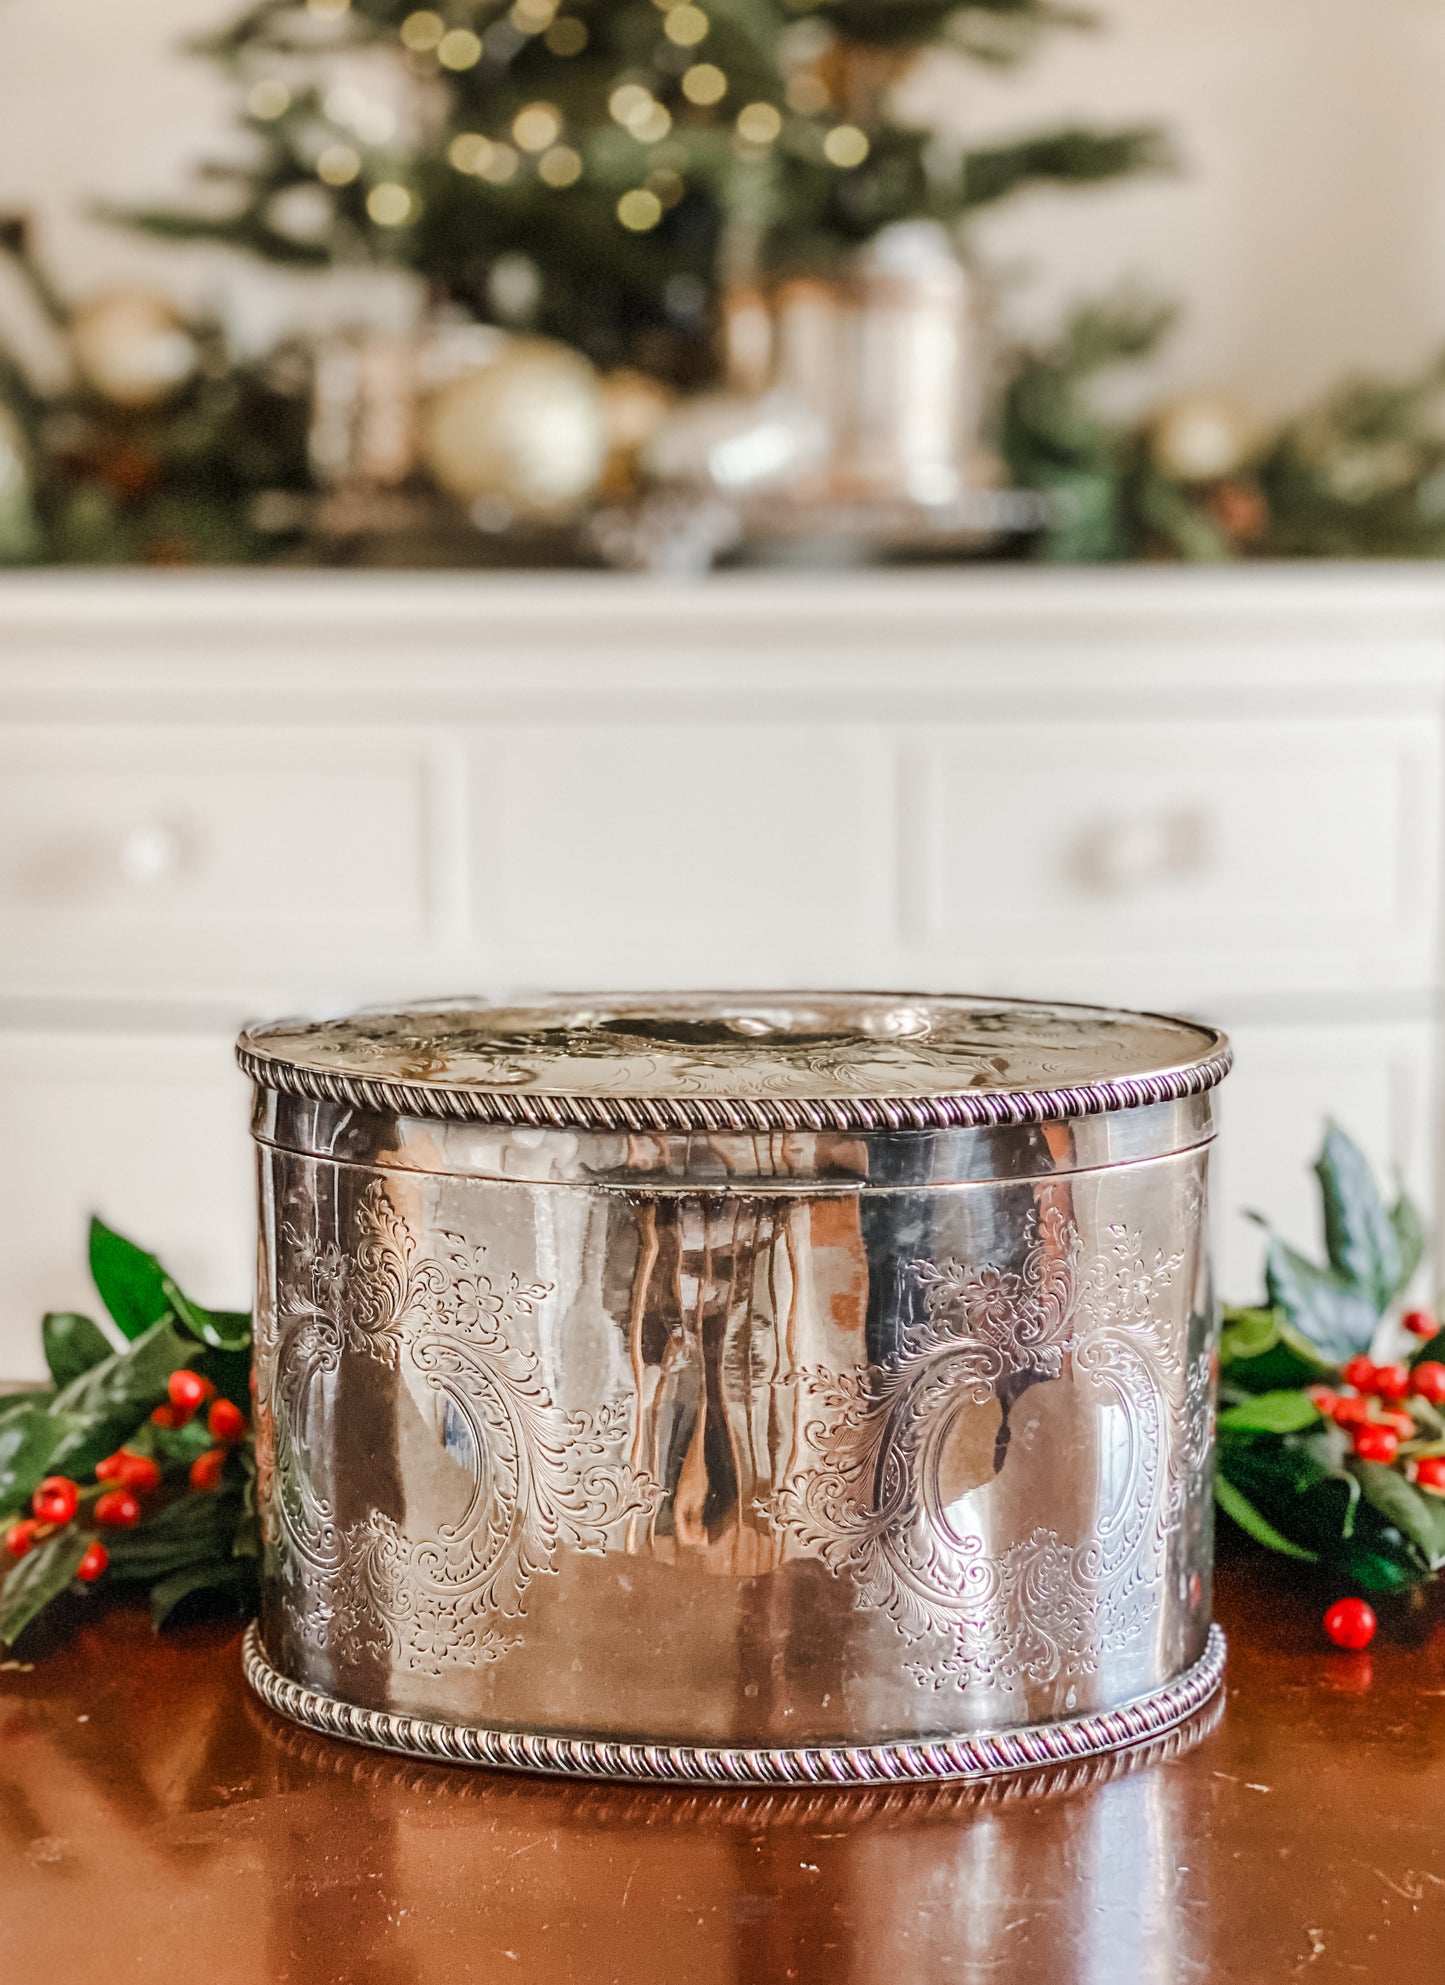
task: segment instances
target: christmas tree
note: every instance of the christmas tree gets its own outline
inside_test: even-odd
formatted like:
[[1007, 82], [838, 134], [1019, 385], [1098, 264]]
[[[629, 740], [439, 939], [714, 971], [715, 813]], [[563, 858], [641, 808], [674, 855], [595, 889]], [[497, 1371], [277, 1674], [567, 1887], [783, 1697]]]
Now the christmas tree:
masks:
[[823, 272], [889, 222], [926, 217], [954, 224], [1026, 185], [1095, 183], [1160, 163], [1164, 147], [1154, 130], [1060, 130], [975, 149], [899, 120], [896, 86], [925, 51], [944, 46], [991, 65], [1023, 59], [1042, 33], [1083, 19], [1038, 0], [670, 0], [443, 0], [446, 12], [397, 0], [262, 0], [208, 48], [235, 79], [250, 140], [244, 155], [208, 165], [204, 209], [134, 215], [142, 226], [173, 238], [221, 240], [276, 262], [401, 264], [425, 280], [432, 295], [484, 320], [525, 325], [577, 345], [603, 366], [625, 361], [676, 379], [700, 379], [715, 364], [718, 305], [726, 286], [788, 271]]

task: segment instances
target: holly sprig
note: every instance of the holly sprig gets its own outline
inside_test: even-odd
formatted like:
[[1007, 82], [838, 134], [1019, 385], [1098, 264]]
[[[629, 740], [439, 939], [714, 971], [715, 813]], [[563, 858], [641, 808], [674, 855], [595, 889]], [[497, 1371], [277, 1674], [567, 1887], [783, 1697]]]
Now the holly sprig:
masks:
[[50, 1384], [0, 1396], [0, 1524], [5, 1524], [5, 1577], [0, 1589], [0, 1643], [9, 1646], [56, 1602], [100, 1585], [145, 1587], [156, 1628], [197, 1594], [247, 1607], [255, 1603], [260, 1543], [255, 1504], [255, 1461], [249, 1421], [251, 1320], [248, 1314], [205, 1309], [186, 1295], [155, 1257], [95, 1218], [88, 1237], [91, 1274], [119, 1344], [89, 1316], [62, 1311], [45, 1315], [40, 1328]]
[[1424, 1236], [1418, 1212], [1404, 1192], [1386, 1202], [1358, 1145], [1331, 1124], [1315, 1167], [1321, 1193], [1326, 1262], [1313, 1262], [1271, 1231], [1265, 1255], [1266, 1302], [1257, 1308], [1223, 1310], [1215, 1499], [1229, 1520], [1269, 1550], [1320, 1567], [1340, 1583], [1373, 1594], [1399, 1593], [1430, 1582], [1445, 1568], [1445, 1337], [1432, 1310], [1400, 1307], [1422, 1259]]

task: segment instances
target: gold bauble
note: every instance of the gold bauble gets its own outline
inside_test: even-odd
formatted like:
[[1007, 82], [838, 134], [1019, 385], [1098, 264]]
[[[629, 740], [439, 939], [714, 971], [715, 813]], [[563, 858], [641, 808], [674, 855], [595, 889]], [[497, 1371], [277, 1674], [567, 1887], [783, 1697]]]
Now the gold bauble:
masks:
[[419, 456], [439, 487], [460, 500], [501, 502], [523, 517], [561, 517], [576, 509], [597, 487], [609, 448], [605, 410], [597, 375], [585, 357], [564, 345], [545, 339], [518, 339], [508, 342], [493, 361], [447, 382], [431, 397], [422, 414], [418, 442]]
[[198, 356], [195, 341], [172, 305], [165, 299], [143, 291], [120, 290], [99, 295], [75, 310], [68, 332], [75, 366], [86, 386], [115, 406], [139, 410], [162, 404], [182, 387], [195, 371]]
[[1151, 459], [1158, 470], [1172, 480], [1184, 483], [1212, 482], [1237, 473], [1251, 455], [1256, 441], [1256, 424], [1246, 408], [1224, 394], [1198, 391], [1181, 397], [1161, 408], [1150, 424], [1149, 441]]

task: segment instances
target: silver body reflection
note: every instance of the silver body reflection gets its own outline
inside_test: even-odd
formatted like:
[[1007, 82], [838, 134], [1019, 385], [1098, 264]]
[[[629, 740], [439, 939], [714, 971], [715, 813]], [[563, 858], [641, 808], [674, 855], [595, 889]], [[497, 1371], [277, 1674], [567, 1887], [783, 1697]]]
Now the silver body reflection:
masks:
[[[257, 1332], [257, 1434], [266, 1558], [261, 1667], [299, 1689], [285, 1702], [353, 1705], [352, 1734], [446, 1756], [445, 1728], [499, 1733], [490, 1760], [646, 1778], [942, 1774], [1083, 1754], [1175, 1721], [1218, 1677], [1210, 1636], [1212, 1341], [1206, 1214], [1211, 1105], [1208, 1093], [1066, 1121], [907, 1131], [608, 1131], [436, 1121], [259, 1088], [257, 1107], [262, 1223]], [[1022, 1733], [1013, 1751], [947, 1748], [981, 1733]]]

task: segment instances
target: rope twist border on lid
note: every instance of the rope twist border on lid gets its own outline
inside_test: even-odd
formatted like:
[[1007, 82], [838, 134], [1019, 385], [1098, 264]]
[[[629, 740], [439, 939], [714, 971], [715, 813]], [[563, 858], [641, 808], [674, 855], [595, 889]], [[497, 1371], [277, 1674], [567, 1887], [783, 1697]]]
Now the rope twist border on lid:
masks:
[[236, 1057], [243, 1071], [260, 1086], [314, 1100], [339, 1102], [372, 1112], [499, 1125], [631, 1132], [722, 1132], [895, 1131], [966, 1128], [1059, 1121], [1179, 1100], [1203, 1093], [1223, 1081], [1234, 1061], [1227, 1042], [1208, 1057], [1180, 1067], [1059, 1089], [963, 1092], [909, 1098], [647, 1097], [546, 1095], [421, 1084], [306, 1068], [238, 1044]]

